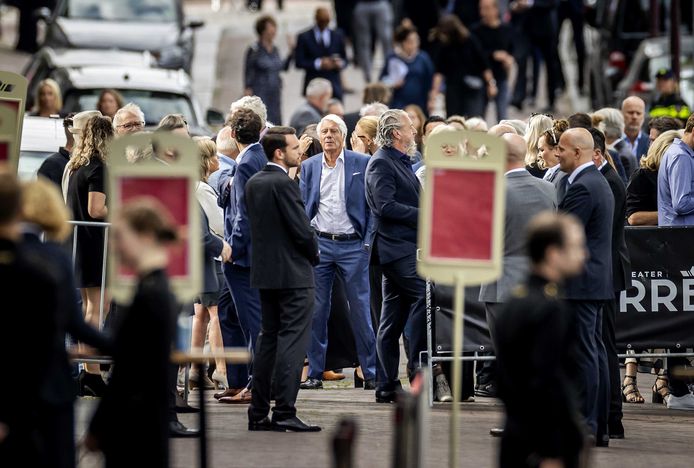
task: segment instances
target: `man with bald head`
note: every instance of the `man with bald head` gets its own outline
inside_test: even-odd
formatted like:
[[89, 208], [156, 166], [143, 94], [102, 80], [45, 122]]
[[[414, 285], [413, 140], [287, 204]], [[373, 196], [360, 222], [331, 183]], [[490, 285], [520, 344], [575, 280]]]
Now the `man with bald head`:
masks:
[[[582, 222], [585, 230], [589, 257], [582, 274], [566, 281], [564, 295], [575, 315], [578, 350], [576, 384], [580, 399], [580, 409], [591, 432], [596, 438], [597, 446], [606, 446], [610, 443], [606, 425], [609, 400], [609, 374], [607, 357], [602, 337], [602, 311], [605, 301], [613, 299], [612, 252], [611, 246], [614, 199], [608, 183], [593, 162], [594, 142], [591, 133], [583, 128], [574, 128], [566, 131], [560, 138], [558, 156], [560, 167], [567, 175], [560, 183], [560, 195], [559, 210], [573, 214]], [[599, 420], [606, 423], [598, 425]]]
[[[493, 340], [495, 335], [493, 327], [499, 310], [516, 286], [524, 280], [529, 271], [529, 262], [527, 257], [524, 234], [528, 223], [538, 213], [548, 210], [556, 210], [556, 195], [554, 185], [533, 176], [526, 170], [524, 161], [527, 145], [524, 139], [515, 133], [507, 133], [502, 136], [507, 148], [506, 167], [506, 205], [504, 230], [505, 236], [504, 246], [503, 269], [500, 279], [493, 283], [481, 287], [479, 300], [485, 303], [488, 324]], [[478, 374], [478, 383], [475, 393], [479, 396], [496, 396], [495, 367], [493, 361], [485, 361], [484, 369]]]
[[622, 103], [621, 110], [624, 118], [625, 128], [623, 140], [626, 142], [630, 150], [637, 160], [646, 155], [649, 145], [649, 141], [648, 134], [643, 133], [642, 130], [645, 118], [645, 103], [640, 97], [634, 96], [629, 96]]

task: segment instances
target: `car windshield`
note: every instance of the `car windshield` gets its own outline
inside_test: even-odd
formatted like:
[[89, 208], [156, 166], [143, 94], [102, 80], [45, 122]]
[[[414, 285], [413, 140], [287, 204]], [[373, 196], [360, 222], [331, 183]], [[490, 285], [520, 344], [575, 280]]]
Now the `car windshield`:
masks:
[[20, 151], [20, 156], [18, 166], [18, 176], [20, 180], [30, 180], [34, 179], [38, 170], [45, 159], [59, 149], [57, 147], [54, 152], [40, 151]]
[[69, 18], [108, 21], [164, 22], [173, 22], [177, 20], [176, 0], [68, 0], [64, 16]]
[[[164, 92], [141, 90], [118, 89], [126, 102], [133, 102], [141, 108], [145, 116], [147, 126], [156, 126], [165, 115], [177, 113], [183, 115], [190, 126], [198, 126], [190, 99], [182, 95]], [[65, 97], [63, 112], [78, 112], [84, 110], [96, 108], [100, 89], [69, 91]]]

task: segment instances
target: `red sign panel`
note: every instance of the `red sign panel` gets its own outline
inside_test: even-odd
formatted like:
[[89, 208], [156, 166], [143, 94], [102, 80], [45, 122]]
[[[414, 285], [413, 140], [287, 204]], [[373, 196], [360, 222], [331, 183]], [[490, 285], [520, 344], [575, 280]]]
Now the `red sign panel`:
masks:
[[478, 171], [454, 169], [435, 169], [433, 173], [434, 181], [430, 253], [430, 258], [492, 261], [493, 225], [493, 213], [495, 186], [495, 171]]
[[10, 146], [9, 142], [5, 141], [0, 141], [0, 163], [6, 163], [9, 161], [10, 155]]
[[[189, 227], [189, 219], [188, 206], [189, 202], [188, 177], [174, 177], [160, 178], [148, 176], [123, 176], [119, 181], [121, 204], [125, 204], [130, 200], [143, 197], [151, 197], [157, 199], [168, 211], [179, 230], [179, 236], [183, 241], [178, 245], [171, 248], [168, 273], [171, 278], [184, 277], [189, 275], [188, 261], [189, 255], [187, 243]], [[132, 272], [127, 272], [121, 266], [118, 273], [125, 276], [132, 276]]]

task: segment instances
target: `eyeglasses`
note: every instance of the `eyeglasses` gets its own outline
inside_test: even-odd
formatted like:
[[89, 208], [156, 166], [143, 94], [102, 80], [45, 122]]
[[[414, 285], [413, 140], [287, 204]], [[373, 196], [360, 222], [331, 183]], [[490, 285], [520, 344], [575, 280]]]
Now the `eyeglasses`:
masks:
[[116, 128], [123, 128], [128, 130], [136, 128], [141, 128], [144, 126], [144, 122], [139, 121], [137, 122], [131, 122], [116, 126], [118, 127]]

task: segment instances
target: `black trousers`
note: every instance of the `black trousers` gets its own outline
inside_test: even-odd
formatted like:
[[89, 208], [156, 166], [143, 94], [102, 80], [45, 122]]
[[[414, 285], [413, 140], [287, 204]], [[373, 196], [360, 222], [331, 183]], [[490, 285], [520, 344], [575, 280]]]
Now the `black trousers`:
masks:
[[46, 466], [58, 468], [74, 468], [76, 465], [76, 458], [74, 434], [74, 410], [73, 403], [71, 402], [61, 405], [41, 405], [38, 414], [39, 418], [38, 423], [39, 430], [42, 446], [43, 456]]
[[273, 420], [282, 420], [294, 417], [296, 413], [295, 404], [299, 388], [304, 359], [309, 345], [314, 304], [314, 288], [299, 288], [295, 289], [260, 289], [261, 311], [261, 329], [256, 345], [252, 386], [252, 401], [248, 411], [249, 419], [257, 421], [269, 414], [273, 374], [276, 378], [275, 387], [275, 405], [273, 409]]
[[425, 280], [418, 276], [416, 269], [416, 255], [412, 254], [401, 259], [382, 265], [384, 298], [381, 318], [377, 335], [377, 353], [378, 357], [377, 376], [377, 389], [381, 391], [394, 391], [398, 384], [400, 356], [399, 347], [399, 340], [409, 320], [411, 320], [410, 333], [408, 347], [408, 359], [412, 365], [419, 362], [419, 353], [426, 349], [426, 318], [425, 301], [426, 285]]
[[[609, 374], [609, 407], [608, 424], [615, 424], [621, 421], [623, 416], [622, 409], [622, 396], [618, 354], [616, 343], [616, 316], [617, 312], [618, 296], [613, 301], [606, 301], [603, 307], [602, 322], [602, 336], [607, 356], [607, 363]], [[603, 421], [599, 421], [599, 427], [604, 427]]]
[[[482, 386], [494, 383], [496, 382], [496, 361], [477, 361], [477, 384]], [[503, 304], [501, 303], [485, 303], [485, 309], [487, 322], [490, 332], [491, 337], [493, 344], [495, 341], [495, 336], [494, 323]], [[479, 353], [484, 356], [493, 355], [491, 352]]]
[[547, 77], [547, 87], [548, 103], [549, 107], [553, 107], [555, 99], [554, 92], [557, 86], [559, 79], [559, 68], [560, 66], [557, 48], [557, 34], [539, 36], [522, 33], [524, 36], [523, 40], [519, 39], [519, 49], [514, 55], [516, 59], [518, 68], [518, 75], [513, 96], [512, 102], [517, 103], [521, 103], [525, 100], [527, 92], [527, 59], [532, 55], [534, 50], [538, 50], [546, 65]]

